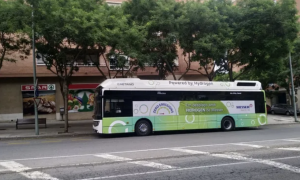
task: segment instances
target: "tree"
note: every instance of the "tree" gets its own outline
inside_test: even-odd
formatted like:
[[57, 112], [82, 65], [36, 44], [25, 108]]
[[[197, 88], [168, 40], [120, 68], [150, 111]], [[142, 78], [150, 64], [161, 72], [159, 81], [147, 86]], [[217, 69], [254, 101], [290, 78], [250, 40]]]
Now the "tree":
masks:
[[178, 28], [183, 12], [183, 2], [177, 2], [174, 0], [131, 0], [123, 3], [124, 13], [129, 16], [129, 23], [135, 23], [140, 26], [144, 26], [146, 33], [146, 41], [143, 45], [140, 51], [141, 55], [138, 57], [144, 62], [146, 62], [156, 68], [159, 73], [159, 79], [165, 79], [168, 73], [171, 73], [174, 79], [176, 79], [175, 75], [174, 70], [176, 70], [176, 66], [174, 61], [177, 57]]
[[[292, 76], [294, 83], [295, 92], [296, 92], [295, 88], [300, 86], [300, 40], [299, 36], [293, 44], [293, 47], [291, 51], [292, 63], [292, 68], [293, 76]], [[282, 59], [283, 63], [283, 65], [279, 74], [277, 75], [280, 77], [277, 82], [277, 83], [280, 87], [285, 88], [288, 95], [289, 95], [290, 99], [292, 99], [292, 95], [291, 90], [292, 90], [291, 81], [291, 71], [288, 57]]]
[[[143, 64], [138, 57], [140, 48], [144, 42], [145, 33], [142, 26], [139, 26], [133, 23], [129, 23], [127, 17], [125, 16], [121, 7], [115, 7], [104, 4], [102, 7], [103, 9], [100, 14], [97, 15], [97, 19], [100, 20], [94, 27], [101, 31], [94, 41], [90, 41], [89, 45], [93, 51], [97, 52], [99, 57], [101, 57], [104, 59], [108, 74], [106, 75], [101, 68], [98, 60], [94, 61], [93, 62], [96, 67], [104, 78], [113, 78], [119, 75], [124, 78], [128, 76], [132, 71], [136, 71], [139, 69], [143, 69]], [[115, 68], [113, 69], [110, 68], [110, 64], [113, 64]], [[112, 76], [111, 71], [115, 73]], [[127, 70], [126, 67], [130, 67]]]
[[[222, 66], [228, 73], [231, 81], [238, 79], [241, 75], [253, 70], [258, 74], [259, 74], [266, 69], [268, 69], [271, 64], [275, 64], [279, 62], [281, 58], [286, 57], [290, 48], [290, 45], [296, 37], [298, 32], [297, 25], [297, 12], [294, 0], [279, 1], [276, 5], [273, 0], [239, 0], [236, 7], [232, 8], [232, 11], [223, 11], [228, 17], [232, 17], [230, 21], [228, 21], [233, 33], [232, 34], [233, 46], [227, 50], [227, 57]], [[233, 77], [234, 66], [241, 68], [239, 75]]]
[[36, 43], [37, 53], [42, 55], [42, 59], [46, 65], [48, 70], [55, 74], [58, 78], [61, 92], [64, 101], [65, 115], [65, 127], [64, 132], [68, 133], [68, 97], [69, 89], [68, 87], [71, 82], [71, 78], [73, 74], [79, 71], [79, 67], [74, 64], [80, 59], [85, 58], [87, 53], [97, 40], [101, 39], [102, 34], [98, 24], [102, 20], [98, 18], [103, 16], [105, 9], [102, 0], [88, 0], [84, 1], [78, 0], [67, 0], [63, 1], [59, 0], [40, 0], [29, 2], [33, 3], [35, 18], [34, 18], [36, 33], [37, 31]]
[[[220, 60], [224, 59], [224, 55], [226, 50], [231, 44], [230, 35], [230, 31], [228, 26], [225, 22], [225, 17], [219, 13], [209, 8], [215, 1], [210, 1], [206, 3], [202, 3], [199, 1], [188, 1], [185, 5], [185, 21], [180, 24], [179, 37], [179, 42], [181, 47], [184, 51], [183, 53], [186, 58], [187, 67], [185, 73], [178, 79], [180, 79], [189, 71], [195, 71], [207, 77], [211, 81], [213, 80], [216, 74], [220, 70], [215, 71], [216, 66], [220, 64]], [[200, 66], [198, 69], [191, 69], [191, 62], [198, 62]], [[201, 69], [205, 69], [205, 73], [201, 73]], [[224, 4], [225, 6], [228, 4]]]
[[18, 53], [20, 59], [25, 59], [30, 53], [30, 45], [29, 47], [30, 42], [28, 37], [26, 37], [25, 32], [27, 27], [28, 19], [30, 16], [30, 12], [28, 7], [18, 1], [8, 1], [0, 0], [0, 70], [2, 67], [4, 61], [12, 62], [16, 62], [17, 58], [13, 57], [14, 53]]

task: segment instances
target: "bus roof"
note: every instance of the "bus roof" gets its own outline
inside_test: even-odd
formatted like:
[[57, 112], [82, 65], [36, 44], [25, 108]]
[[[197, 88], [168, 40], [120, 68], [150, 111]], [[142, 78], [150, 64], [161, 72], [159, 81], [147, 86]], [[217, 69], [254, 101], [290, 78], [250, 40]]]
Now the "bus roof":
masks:
[[148, 89], [167, 90], [192, 90], [190, 91], [197, 90], [262, 90], [260, 81], [237, 81], [231, 82], [209, 81], [187, 81], [165, 80], [142, 80], [138, 78], [117, 78], [115, 79], [108, 79], [102, 82], [98, 87], [100, 86], [104, 89], [114, 90], [115, 89], [136, 89], [144, 90]]

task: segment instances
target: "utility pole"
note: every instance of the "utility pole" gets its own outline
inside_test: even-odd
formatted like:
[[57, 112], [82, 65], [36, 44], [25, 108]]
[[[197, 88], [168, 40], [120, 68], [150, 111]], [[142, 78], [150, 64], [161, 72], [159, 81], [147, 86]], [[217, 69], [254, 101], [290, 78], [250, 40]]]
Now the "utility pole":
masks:
[[295, 99], [294, 83], [294, 81], [292, 69], [292, 63], [291, 56], [291, 52], [289, 52], [289, 61], [291, 76], [291, 86], [292, 84], [291, 93], [293, 98], [293, 102], [294, 114], [295, 122], [298, 122], [297, 117], [297, 113]]
[[[36, 65], [35, 48], [35, 39], [34, 22], [34, 7], [32, 4], [32, 43], [33, 59], [33, 76], [34, 92], [34, 98], [37, 98], [37, 93], [36, 93], [38, 86], [37, 88], [36, 71]], [[36, 101], [34, 104], [35, 120], [35, 134], [38, 135], [39, 135], [39, 131], [38, 116], [38, 109]]]

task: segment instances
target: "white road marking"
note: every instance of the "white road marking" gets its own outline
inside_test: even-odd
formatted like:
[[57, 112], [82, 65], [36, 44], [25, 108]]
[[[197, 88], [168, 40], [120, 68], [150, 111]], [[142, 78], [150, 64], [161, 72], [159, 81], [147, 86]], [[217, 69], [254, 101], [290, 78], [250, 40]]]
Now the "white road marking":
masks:
[[208, 155], [211, 153], [199, 151], [186, 149], [175, 148], [171, 148], [173, 149], [169, 149], [172, 150], [182, 152], [192, 154], [199, 154]]
[[115, 161], [128, 161], [128, 163], [140, 165], [150, 167], [161, 169], [172, 169], [177, 168], [172, 166], [159, 163], [152, 162], [146, 161], [133, 161], [133, 159], [121, 157], [108, 154], [98, 154], [100, 155], [95, 155], [95, 156], [103, 158], [108, 159]]
[[285, 141], [296, 142], [300, 142], [300, 140], [298, 139], [286, 139], [288, 140], [283, 140]]
[[[247, 162], [242, 162], [230, 163], [220, 164], [204, 166], [191, 167], [187, 168], [183, 168], [164, 170], [154, 171], [138, 173], [126, 174], [117, 175], [109, 176], [105, 176], [92, 178], [82, 179], [77, 179], [80, 180], [91, 180], [108, 179], [117, 178], [126, 177], [143, 175], [152, 174], [162, 173], [166, 172], [179, 171], [191, 170], [198, 169], [210, 168], [215, 167], [219, 167], [230, 166], [248, 164], [254, 163], [256, 162], [245, 161]], [[281, 158], [271, 159], [271, 161], [280, 160], [292, 159], [296, 159], [300, 158], [300, 156], [296, 156], [292, 157], [287, 157]]]
[[32, 169], [16, 162], [12, 161], [8, 161], [6, 162], [0, 162], [0, 165], [10, 170], [11, 171], [16, 172], [26, 177], [26, 178], [33, 179], [40, 179], [55, 180], [59, 180], [56, 178], [52, 177], [49, 175], [45, 173], [39, 171], [25, 172]]
[[[231, 159], [242, 161], [253, 162], [259, 163], [272, 166], [278, 168], [290, 171], [297, 173], [300, 173], [300, 168], [293, 166], [288, 165], [283, 163], [277, 162], [270, 160], [259, 159], [253, 158], [249, 158], [241, 155], [233, 154], [217, 154], [207, 153], [207, 155], [215, 157], [217, 157]], [[199, 154], [203, 154], [203, 152], [201, 150]], [[177, 150], [175, 149], [171, 149], [175, 151]], [[195, 152], [191, 153], [194, 154]], [[189, 152], [187, 151], [186, 151], [187, 153]], [[181, 152], [183, 152], [182, 150]]]
[[[111, 154], [131, 153], [138, 152], [144, 152], [155, 151], [168, 150], [174, 148], [194, 148], [205, 147], [224, 146], [232, 146], [233, 143], [228, 143], [224, 144], [216, 144], [202, 145], [188, 146], [174, 147], [162, 148], [152, 149], [134, 150], [124, 151], [108, 152]], [[30, 158], [12, 159], [0, 160], [0, 162], [5, 161], [21, 161], [34, 160], [53, 159], [64, 158], [79, 157], [90, 156], [94, 156], [98, 154], [83, 154], [81, 155], [76, 155], [60, 156], [42, 157]], [[236, 144], [253, 143], [279, 141], [283, 141], [297, 139], [300, 137], [296, 137], [298, 138], [280, 139], [266, 140], [258, 141], [240, 142]], [[104, 151], [103, 153], [105, 153]]]
[[300, 148], [299, 148], [293, 147], [295, 148], [278, 148], [276, 149], [283, 150], [296, 151], [300, 151]]
[[245, 146], [257, 148], [264, 148], [264, 146], [256, 145], [251, 144], [237, 143], [232, 143], [232, 145]]
[[116, 156], [108, 154], [98, 154], [100, 155], [95, 155], [96, 157], [100, 157], [105, 159], [109, 159], [115, 161], [130, 161], [133, 159], [117, 156]]
[[0, 173], [3, 172], [9, 172], [9, 170], [5, 169], [0, 169]]
[[221, 164], [205, 166], [192, 167], [188, 168], [182, 168], [166, 170], [154, 171], [138, 173], [126, 174], [119, 175], [107, 176], [91, 178], [83, 179], [79, 179], [82, 180], [94, 180], [105, 179], [118, 178], [132, 176], [136, 176], [150, 174], [161, 173], [165, 172], [180, 171], [188, 170], [199, 169], [215, 167], [230, 166], [234, 165], [247, 164], [252, 163], [250, 162], [241, 162], [237, 163], [233, 163]]

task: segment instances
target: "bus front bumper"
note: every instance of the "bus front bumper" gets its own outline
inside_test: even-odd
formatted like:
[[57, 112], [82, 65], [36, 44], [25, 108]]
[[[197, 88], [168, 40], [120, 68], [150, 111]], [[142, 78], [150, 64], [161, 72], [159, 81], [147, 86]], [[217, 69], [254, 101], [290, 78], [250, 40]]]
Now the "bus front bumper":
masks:
[[102, 120], [93, 120], [93, 129], [94, 129], [96, 133], [102, 133]]

